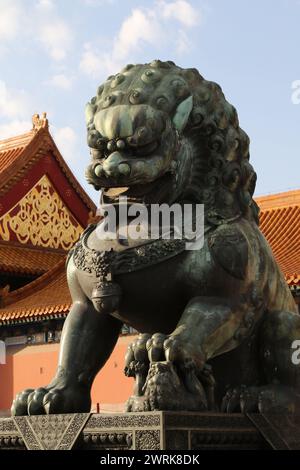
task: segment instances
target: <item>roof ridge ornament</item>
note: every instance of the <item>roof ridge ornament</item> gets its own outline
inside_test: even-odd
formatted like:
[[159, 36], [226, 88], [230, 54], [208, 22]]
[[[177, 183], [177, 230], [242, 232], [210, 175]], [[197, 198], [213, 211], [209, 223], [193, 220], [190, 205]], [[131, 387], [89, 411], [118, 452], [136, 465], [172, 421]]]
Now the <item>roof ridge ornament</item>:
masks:
[[37, 131], [41, 129], [42, 128], [48, 129], [49, 127], [49, 123], [47, 117], [47, 113], [45, 112], [43, 112], [41, 116], [37, 113], [35, 113], [32, 117], [32, 123], [33, 127], [32, 130]]

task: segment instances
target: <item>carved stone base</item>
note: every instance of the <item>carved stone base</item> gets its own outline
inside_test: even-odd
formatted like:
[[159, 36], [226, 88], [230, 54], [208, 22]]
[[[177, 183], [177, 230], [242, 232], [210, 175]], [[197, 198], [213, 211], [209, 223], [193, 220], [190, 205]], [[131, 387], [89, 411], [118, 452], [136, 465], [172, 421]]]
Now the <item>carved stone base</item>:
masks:
[[209, 449], [214, 450], [230, 449], [234, 450], [247, 449], [251, 450], [266, 449], [300, 449], [300, 417], [295, 415], [287, 416], [269, 416], [254, 414], [248, 416], [238, 414], [177, 412], [146, 412], [142, 413], [45, 415], [26, 417], [4, 418], [0, 419], [0, 450], [68, 450], [72, 449], [95, 450], [201, 450]]

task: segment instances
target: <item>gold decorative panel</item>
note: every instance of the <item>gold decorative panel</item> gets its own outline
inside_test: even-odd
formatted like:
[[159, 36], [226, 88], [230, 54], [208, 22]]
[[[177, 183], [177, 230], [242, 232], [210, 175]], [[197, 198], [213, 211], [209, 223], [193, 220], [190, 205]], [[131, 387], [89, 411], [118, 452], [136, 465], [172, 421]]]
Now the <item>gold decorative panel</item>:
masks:
[[14, 208], [0, 218], [0, 238], [7, 241], [15, 239], [22, 243], [29, 243], [44, 247], [69, 249], [78, 239], [83, 230], [82, 226], [75, 220], [45, 174], [39, 181], [18, 203]]

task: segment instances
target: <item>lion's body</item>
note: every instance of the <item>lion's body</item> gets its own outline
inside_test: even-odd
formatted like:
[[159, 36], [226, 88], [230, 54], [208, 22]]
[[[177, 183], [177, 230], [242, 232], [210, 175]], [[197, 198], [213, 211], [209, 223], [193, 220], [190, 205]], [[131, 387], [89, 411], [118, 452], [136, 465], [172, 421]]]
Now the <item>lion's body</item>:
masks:
[[[207, 361], [212, 367], [217, 386], [215, 392], [217, 403], [223, 397], [229, 385], [236, 387], [240, 385], [249, 386], [266, 384], [264, 353], [269, 346], [268, 341], [264, 345], [263, 330], [277, 312], [286, 312], [298, 319], [297, 308], [286, 282], [274, 258], [267, 242], [256, 225], [241, 219], [209, 231], [200, 250], [186, 251], [166, 261], [150, 266], [143, 270], [120, 275], [115, 278], [124, 293], [118, 311], [112, 314], [124, 323], [136, 329], [141, 333], [152, 334], [158, 331], [169, 336], [175, 329], [189, 300], [193, 298], [212, 298], [238, 306], [236, 317], [230, 320], [231, 327], [235, 332], [221, 348], [214, 351]], [[87, 298], [92, 301], [92, 287], [91, 276], [77, 269], [71, 261], [69, 268], [76, 276]], [[97, 238], [95, 226], [88, 239], [88, 246], [100, 253], [103, 248], [103, 242]], [[245, 241], [246, 258], [234, 243], [237, 239]], [[212, 247], [216, 240], [222, 240], [221, 252]], [[227, 250], [229, 265], [225, 264], [222, 255]], [[189, 333], [197, 341], [197, 327], [194, 332]], [[119, 249], [125, 251], [133, 248], [129, 246]], [[105, 250], [109, 248], [109, 242], [105, 240]], [[296, 335], [291, 334], [290, 339], [291, 344]]]
[[[247, 298], [253, 297], [253, 302], [257, 302], [256, 312], [258, 320], [268, 312], [284, 310], [297, 313], [296, 305], [284, 278], [275, 261], [267, 241], [255, 224], [251, 224], [246, 220], [239, 220], [221, 228], [212, 230], [206, 235], [203, 247], [199, 250], [188, 250], [170, 259], [138, 271], [116, 276], [116, 280], [125, 294], [118, 310], [115, 314], [125, 323], [143, 333], [152, 333], [159, 331], [170, 334], [178, 322], [185, 306], [191, 298], [199, 296], [226, 298], [230, 291], [232, 300], [236, 300], [240, 297]], [[231, 251], [229, 260], [231, 264], [226, 270], [217, 259], [217, 254], [209, 247], [210, 241], [217, 236], [223, 241], [222, 250], [226, 248]], [[80, 269], [76, 271], [82, 288], [87, 298], [92, 299], [93, 284], [90, 274], [86, 274]], [[229, 246], [230, 241], [237, 236], [243, 236], [247, 249], [247, 258], [243, 260], [237, 249], [237, 245]], [[103, 241], [98, 239], [95, 228], [87, 240], [90, 248], [100, 252], [103, 250]], [[234, 272], [233, 264], [238, 265], [239, 272]], [[109, 245], [106, 239], [104, 248], [109, 251]], [[121, 247], [124, 252], [132, 247]], [[229, 240], [226, 245], [226, 233]]]
[[[182, 69], [171, 62], [154, 61], [150, 64], [125, 67], [121, 73], [107, 79], [87, 106], [88, 143], [91, 148], [92, 162], [87, 171], [87, 179], [97, 189], [102, 189], [102, 202], [120, 208], [120, 196], [127, 196], [129, 203], [177, 203], [204, 204], [205, 239], [201, 249], [185, 250], [175, 241], [156, 240], [146, 243], [98, 238], [102, 224], [90, 227], [72, 251], [68, 264], [68, 281], [73, 300], [73, 307], [65, 323], [58, 372], [48, 387], [20, 394], [13, 405], [13, 412], [17, 414], [48, 412], [88, 411], [90, 404], [90, 388], [96, 374], [111, 354], [124, 322], [142, 333], [128, 350], [125, 371], [136, 378], [135, 392], [128, 403], [128, 410], [175, 409], [199, 410], [218, 407], [228, 385], [237, 390], [227, 393], [223, 401], [223, 409], [230, 412], [241, 408], [245, 411], [274, 408], [275, 403], [291, 410], [299, 397], [298, 391], [300, 384], [299, 370], [292, 362], [292, 343], [300, 334], [300, 318], [290, 291], [267, 243], [258, 226], [258, 208], [252, 198], [257, 177], [249, 161], [249, 138], [239, 126], [236, 110], [226, 100], [218, 84], [204, 80], [195, 69]], [[243, 386], [247, 386], [247, 397], [242, 390]]]

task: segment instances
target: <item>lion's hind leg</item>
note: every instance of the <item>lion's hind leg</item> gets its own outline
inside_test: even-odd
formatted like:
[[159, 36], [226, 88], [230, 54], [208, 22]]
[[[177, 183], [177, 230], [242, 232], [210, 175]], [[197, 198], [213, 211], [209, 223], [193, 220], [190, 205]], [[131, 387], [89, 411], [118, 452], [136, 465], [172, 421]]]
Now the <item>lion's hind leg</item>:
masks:
[[293, 357], [295, 341], [300, 339], [300, 315], [284, 311], [274, 311], [267, 314], [262, 325], [260, 335], [260, 352], [262, 368], [266, 383], [277, 383], [289, 386], [300, 392], [300, 365], [295, 363]]
[[249, 412], [289, 412], [300, 412], [300, 355], [295, 348], [299, 349], [300, 339], [300, 315], [291, 312], [281, 311], [273, 311], [266, 314], [259, 332], [259, 362], [261, 370], [260, 373], [262, 380], [261, 384], [248, 387], [238, 387], [228, 390], [222, 402], [222, 411], [232, 412], [236, 411]]

